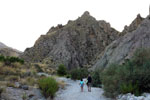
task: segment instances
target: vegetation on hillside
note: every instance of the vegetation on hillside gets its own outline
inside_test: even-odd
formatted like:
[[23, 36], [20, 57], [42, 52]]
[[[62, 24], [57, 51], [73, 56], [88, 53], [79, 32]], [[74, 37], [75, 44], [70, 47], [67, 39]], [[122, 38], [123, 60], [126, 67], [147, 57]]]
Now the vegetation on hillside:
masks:
[[101, 87], [101, 83], [102, 85], [101, 80], [101, 74], [102, 70], [97, 70], [91, 73], [92, 81], [92, 86], [95, 87]]
[[13, 63], [17, 62], [21, 64], [24, 64], [24, 60], [17, 57], [10, 57], [8, 56], [6, 57], [2, 55], [0, 55], [0, 62], [4, 62], [6, 66], [7, 65], [11, 65]]
[[82, 78], [86, 78], [87, 77], [89, 73], [87, 69], [85, 68], [78, 68], [80, 69], [75, 69], [71, 70], [70, 75], [71, 73], [71, 79], [76, 80], [76, 79], [80, 80]]
[[150, 49], [140, 49], [136, 51], [134, 55], [131, 59], [127, 59], [122, 65], [114, 64], [110, 65], [107, 69], [106, 68], [102, 75], [102, 82], [104, 86], [104, 88], [103, 86], [105, 92], [104, 94], [109, 97], [115, 97], [119, 94], [134, 93], [132, 94], [139, 95], [145, 92], [150, 92]]
[[58, 66], [57, 73], [58, 75], [63, 76], [67, 74], [67, 70], [65, 66], [66, 65], [61, 64]]

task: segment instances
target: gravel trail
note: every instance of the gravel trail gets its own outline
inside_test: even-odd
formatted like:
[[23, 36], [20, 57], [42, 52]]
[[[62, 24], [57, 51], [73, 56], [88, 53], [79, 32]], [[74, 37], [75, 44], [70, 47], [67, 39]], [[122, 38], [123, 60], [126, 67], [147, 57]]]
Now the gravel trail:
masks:
[[103, 90], [100, 88], [93, 88], [92, 86], [92, 92], [88, 92], [87, 86], [85, 84], [84, 89], [84, 90], [85, 91], [81, 92], [79, 84], [79, 81], [74, 81], [69, 79], [63, 78], [58, 78], [61, 80], [65, 81], [66, 85], [67, 83], [66, 89], [62, 90], [60, 90], [57, 92], [57, 96], [56, 96], [55, 100], [112, 100], [108, 98], [107, 98], [102, 95], [103, 94]]

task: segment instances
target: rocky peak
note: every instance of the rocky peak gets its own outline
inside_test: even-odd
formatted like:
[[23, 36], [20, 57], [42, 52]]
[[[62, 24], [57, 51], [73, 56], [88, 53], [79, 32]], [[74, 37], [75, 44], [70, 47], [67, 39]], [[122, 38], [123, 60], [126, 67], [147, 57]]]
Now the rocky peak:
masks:
[[87, 11], [85, 11], [82, 15], [81, 17], [90, 17], [91, 16], [89, 12]]
[[137, 29], [137, 28], [141, 23], [144, 19], [144, 17], [143, 19], [139, 13], [137, 16], [128, 27], [127, 24], [124, 28], [124, 29], [121, 33], [121, 35], [123, 35], [129, 32], [131, 32]]
[[86, 11], [82, 16], [73, 21], [69, 21], [66, 25], [60, 27], [58, 26], [54, 28], [51, 28], [47, 34], [42, 36], [36, 41], [35, 45], [31, 48], [26, 49], [23, 55], [22, 56], [25, 60], [33, 62], [41, 62], [50, 64], [50, 65], [55, 67], [59, 65], [60, 64], [65, 64], [68, 68], [81, 67], [90, 66], [94, 63], [97, 58], [97, 54], [98, 56], [104, 49], [107, 45], [108, 45], [118, 37], [118, 33], [115, 29], [111, 28], [110, 24], [104, 21], [98, 21], [93, 17]]
[[88, 22], [96, 21], [96, 20], [93, 16], [92, 17], [88, 11], [86, 11], [82, 14], [83, 15], [76, 20], [78, 22], [86, 23], [84, 22], [90, 21]]
[[[123, 63], [125, 59], [130, 59], [133, 55], [136, 50], [140, 48], [150, 48], [150, 21], [149, 17], [148, 17], [144, 19], [139, 16], [141, 15], [138, 15], [136, 19], [133, 22], [131, 26], [133, 25], [134, 26], [135, 24], [135, 27], [132, 27], [136, 30], [129, 32], [127, 32], [127, 33], [116, 40], [114, 41], [109, 45], [107, 47], [101, 55], [100, 59], [97, 62], [93, 67], [94, 68], [107, 67], [111, 64], [114, 63], [121, 64]], [[142, 20], [144, 21], [141, 21]], [[136, 26], [137, 25], [139, 26]]]

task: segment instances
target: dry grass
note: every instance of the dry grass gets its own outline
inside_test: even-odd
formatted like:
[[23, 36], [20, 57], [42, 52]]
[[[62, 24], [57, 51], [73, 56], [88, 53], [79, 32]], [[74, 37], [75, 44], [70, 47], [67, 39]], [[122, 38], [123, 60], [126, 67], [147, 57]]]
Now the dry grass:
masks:
[[0, 87], [5, 87], [7, 83], [6, 81], [0, 81]]
[[16, 63], [12, 63], [12, 66], [16, 68], [21, 68], [22, 66], [23, 65], [18, 62], [14, 62]]
[[15, 89], [15, 84], [11, 82], [8, 82], [7, 85], [7, 87], [14, 87]]
[[3, 67], [4, 65], [4, 63], [2, 62], [0, 62], [0, 67]]
[[14, 82], [19, 81], [20, 77], [19, 76], [11, 75], [9, 76], [8, 76], [4, 79], [7, 81], [9, 81]]
[[19, 83], [20, 82], [22, 84], [26, 85], [33, 86], [37, 84], [37, 79], [36, 79], [33, 77], [25, 77], [27, 78], [20, 79]]
[[58, 81], [59, 86], [61, 89], [65, 89], [66, 83], [63, 81]]
[[53, 74], [56, 73], [56, 70], [50, 67], [49, 68], [49, 64], [37, 63], [32, 63], [30, 68], [34, 71], [37, 72], [38, 72], [37, 68], [38, 70], [37, 66], [44, 72], [49, 74]]
[[16, 74], [16, 69], [11, 67], [2, 67], [0, 73], [0, 74], [5, 75], [12, 75]]

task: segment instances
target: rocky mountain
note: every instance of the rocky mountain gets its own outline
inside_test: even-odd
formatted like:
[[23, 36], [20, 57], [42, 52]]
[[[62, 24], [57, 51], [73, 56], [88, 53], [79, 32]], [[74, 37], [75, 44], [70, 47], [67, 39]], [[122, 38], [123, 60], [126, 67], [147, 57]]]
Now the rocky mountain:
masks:
[[86, 11], [82, 16], [77, 19], [73, 21], [70, 20], [66, 25], [59, 25], [55, 27], [53, 27], [48, 31], [46, 35], [41, 35], [41, 36], [35, 43], [33, 47], [29, 48], [27, 48], [21, 57], [27, 61], [32, 62], [40, 62], [50, 64], [50, 65], [55, 67], [59, 65], [59, 64], [63, 64], [69, 68], [69, 69], [77, 67], [88, 67], [94, 64], [97, 59], [99, 54], [102, 53], [106, 46], [107, 46], [119, 37], [119, 32], [112, 28], [109, 23], [108, 23], [103, 20], [98, 21], [93, 17]]
[[[124, 62], [125, 59], [128, 59], [132, 57], [134, 52], [139, 48], [150, 48], [150, 14], [148, 17], [144, 19], [139, 17], [139, 23], [138, 21], [139, 25], [137, 26], [136, 24], [135, 29], [134, 27], [132, 32], [132, 30], [126, 33], [125, 35], [114, 41], [108, 46], [106, 48], [103, 53], [102, 53], [100, 58], [94, 66], [93, 66], [94, 68], [107, 67], [112, 63], [120, 63], [120, 64]], [[129, 27], [128, 29], [130, 29]]]
[[7, 46], [4, 44], [0, 42], [0, 55], [9, 56], [13, 56], [17, 57], [23, 52], [21, 52], [17, 50]]

